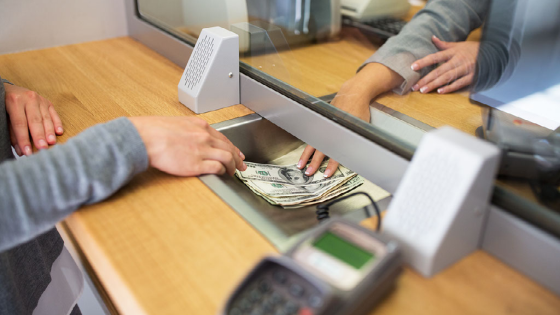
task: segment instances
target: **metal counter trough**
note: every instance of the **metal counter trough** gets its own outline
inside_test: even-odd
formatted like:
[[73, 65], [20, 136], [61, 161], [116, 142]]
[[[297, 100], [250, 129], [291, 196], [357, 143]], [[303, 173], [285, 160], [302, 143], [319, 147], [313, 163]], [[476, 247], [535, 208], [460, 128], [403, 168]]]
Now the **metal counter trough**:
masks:
[[[302, 236], [305, 231], [310, 229], [318, 223], [315, 212], [317, 206], [310, 206], [297, 209], [286, 210], [278, 206], [274, 206], [255, 194], [238, 178], [229, 176], [204, 175], [199, 178], [223, 200], [282, 252], [287, 249]], [[258, 163], [267, 163], [292, 151], [301, 146], [303, 142], [267, 120], [256, 114], [246, 116], [211, 125], [222, 133], [244, 153], [247, 161]], [[340, 215], [355, 221], [359, 221], [365, 218], [363, 208], [368, 202], [357, 197], [358, 202], [350, 200], [341, 202], [331, 207], [331, 215]], [[379, 206], [382, 211], [387, 207], [390, 197], [378, 201]]]

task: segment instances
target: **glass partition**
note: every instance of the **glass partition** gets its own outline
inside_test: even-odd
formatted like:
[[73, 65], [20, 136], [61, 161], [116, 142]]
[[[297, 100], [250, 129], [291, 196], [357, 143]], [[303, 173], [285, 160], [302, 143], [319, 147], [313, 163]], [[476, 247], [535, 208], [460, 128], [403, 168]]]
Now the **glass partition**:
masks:
[[[534, 3], [524, 0], [473, 1], [468, 7], [463, 6], [469, 1], [411, 0], [375, 1], [341, 0], [136, 0], [139, 17], [192, 45], [203, 27], [220, 26], [240, 34], [240, 68], [243, 73], [339, 123], [407, 158], [411, 157], [423, 132], [448, 124], [467, 133], [498, 143], [505, 154], [494, 194], [494, 202], [537, 225], [560, 237], [560, 195], [558, 188], [560, 177], [560, 138], [554, 130], [560, 125], [560, 101], [558, 89], [560, 71], [560, 6], [558, 1], [548, 0]], [[383, 65], [388, 71], [374, 69], [364, 64]], [[371, 70], [371, 77], [363, 77]]]

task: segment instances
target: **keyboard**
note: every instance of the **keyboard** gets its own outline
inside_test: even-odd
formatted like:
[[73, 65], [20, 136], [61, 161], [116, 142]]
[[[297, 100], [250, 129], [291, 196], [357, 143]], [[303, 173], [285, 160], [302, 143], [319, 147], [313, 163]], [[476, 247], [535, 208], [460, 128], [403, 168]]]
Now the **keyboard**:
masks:
[[343, 18], [343, 25], [345, 25], [357, 28], [365, 34], [375, 36], [382, 40], [386, 40], [391, 37], [397, 35], [407, 23], [406, 21], [399, 19], [387, 17], [368, 21], [357, 21], [347, 18]]

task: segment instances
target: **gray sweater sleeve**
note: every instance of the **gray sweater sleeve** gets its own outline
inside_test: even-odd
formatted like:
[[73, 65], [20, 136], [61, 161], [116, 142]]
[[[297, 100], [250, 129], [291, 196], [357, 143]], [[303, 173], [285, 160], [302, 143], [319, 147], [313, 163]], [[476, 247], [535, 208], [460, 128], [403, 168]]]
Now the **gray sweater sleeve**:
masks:
[[415, 83], [423, 76], [430, 72], [434, 67], [423, 68], [420, 72], [413, 71], [410, 67], [413, 62], [430, 54], [439, 52], [431, 40], [432, 34], [442, 40], [453, 42], [464, 41], [471, 31], [481, 26], [488, 6], [488, 0], [430, 0], [402, 30], [398, 35], [391, 38], [361, 66], [359, 70], [368, 63], [376, 62], [384, 65], [396, 72], [404, 78], [404, 83], [393, 91], [402, 94], [408, 92]]
[[55, 224], [83, 205], [98, 202], [109, 196], [130, 180], [135, 175], [147, 169], [148, 161], [146, 149], [136, 129], [129, 119], [121, 118], [88, 129], [64, 144], [55, 146], [48, 150], [44, 150], [29, 157], [16, 160], [8, 160], [0, 164], [0, 252], [13, 247], [53, 228]]

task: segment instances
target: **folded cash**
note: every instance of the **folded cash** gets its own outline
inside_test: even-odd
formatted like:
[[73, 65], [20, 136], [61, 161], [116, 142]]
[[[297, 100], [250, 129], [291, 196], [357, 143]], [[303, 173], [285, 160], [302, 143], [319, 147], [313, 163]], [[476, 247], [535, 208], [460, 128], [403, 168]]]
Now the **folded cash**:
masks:
[[247, 168], [245, 171], [241, 172], [237, 170], [236, 174], [241, 180], [246, 181], [251, 180], [294, 185], [306, 185], [323, 183], [345, 178], [354, 175], [354, 172], [340, 165], [337, 170], [331, 177], [327, 178], [324, 177], [324, 172], [326, 169], [328, 161], [324, 161], [315, 174], [311, 176], [305, 175], [306, 166], [303, 170], [298, 169], [296, 165], [284, 166], [246, 162]]
[[245, 172], [236, 171], [236, 176], [242, 180], [253, 192], [272, 204], [292, 209], [319, 203], [329, 200], [347, 192], [361, 185], [364, 181], [359, 175], [341, 165], [331, 177], [325, 179], [324, 174], [329, 161], [324, 161], [313, 176], [308, 176], [304, 174], [307, 167], [301, 170], [295, 165], [283, 166], [245, 162], [248, 167]]

